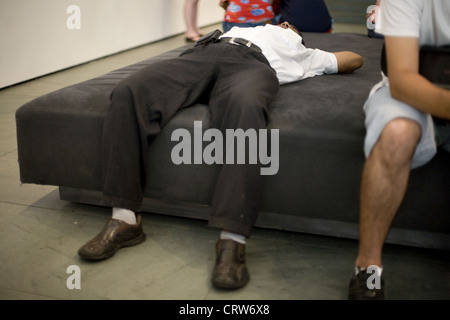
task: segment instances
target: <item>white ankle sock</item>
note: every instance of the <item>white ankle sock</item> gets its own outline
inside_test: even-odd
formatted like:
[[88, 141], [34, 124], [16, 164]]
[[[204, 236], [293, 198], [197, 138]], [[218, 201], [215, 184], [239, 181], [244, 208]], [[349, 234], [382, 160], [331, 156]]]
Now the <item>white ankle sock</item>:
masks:
[[240, 234], [233, 233], [225, 231], [221, 231], [220, 238], [222, 240], [232, 240], [242, 244], [246, 244], [246, 237]]
[[122, 208], [118, 208], [114, 207], [112, 211], [112, 218], [115, 219], [123, 221], [129, 224], [136, 224], [136, 216], [134, 212], [130, 210]]

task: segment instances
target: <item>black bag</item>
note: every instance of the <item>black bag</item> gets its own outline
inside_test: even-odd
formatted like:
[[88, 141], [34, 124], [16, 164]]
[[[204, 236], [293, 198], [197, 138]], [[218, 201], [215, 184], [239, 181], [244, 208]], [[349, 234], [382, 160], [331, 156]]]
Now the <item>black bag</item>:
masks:
[[[450, 45], [442, 46], [423, 45], [420, 50], [419, 65], [419, 73], [433, 83], [444, 88], [450, 89]], [[381, 59], [381, 68], [384, 74], [388, 77], [385, 47], [383, 44]]]
[[202, 37], [196, 42], [195, 46], [204, 45], [208, 44], [209, 43], [213, 43], [217, 42], [222, 34], [222, 31], [218, 29], [215, 30], [210, 32]]

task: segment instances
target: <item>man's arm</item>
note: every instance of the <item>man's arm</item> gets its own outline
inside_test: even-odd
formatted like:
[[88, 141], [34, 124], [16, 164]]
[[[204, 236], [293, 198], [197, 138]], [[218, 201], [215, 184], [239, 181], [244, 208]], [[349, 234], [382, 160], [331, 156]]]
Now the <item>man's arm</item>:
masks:
[[392, 97], [408, 104], [422, 111], [444, 119], [450, 119], [450, 91], [439, 87], [435, 85], [419, 74], [419, 39], [412, 37], [392, 37], [385, 37], [386, 52], [390, 89]]
[[337, 59], [338, 67], [338, 73], [351, 73], [356, 70], [360, 68], [363, 64], [363, 58], [359, 55], [353, 52], [349, 51], [342, 51], [340, 52], [333, 52]]

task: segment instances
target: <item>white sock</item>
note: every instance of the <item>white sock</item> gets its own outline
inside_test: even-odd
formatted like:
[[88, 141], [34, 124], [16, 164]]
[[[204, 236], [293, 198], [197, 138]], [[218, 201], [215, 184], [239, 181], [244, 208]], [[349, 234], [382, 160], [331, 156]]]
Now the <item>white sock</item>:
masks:
[[242, 244], [246, 244], [246, 237], [240, 234], [233, 233], [225, 231], [221, 231], [220, 238], [222, 240], [232, 240]]
[[134, 212], [130, 210], [127, 209], [114, 207], [112, 211], [112, 218], [115, 219], [123, 221], [129, 224], [136, 224], [136, 216]]

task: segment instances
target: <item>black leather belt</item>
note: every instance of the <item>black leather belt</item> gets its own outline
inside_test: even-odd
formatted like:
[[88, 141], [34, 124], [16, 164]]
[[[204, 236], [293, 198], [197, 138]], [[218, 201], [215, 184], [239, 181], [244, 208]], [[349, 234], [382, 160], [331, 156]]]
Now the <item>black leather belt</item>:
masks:
[[252, 42], [242, 38], [230, 37], [223, 37], [219, 39], [219, 42], [227, 42], [231, 44], [245, 46], [254, 50], [260, 53], [262, 53], [262, 50], [256, 45], [252, 43]]

